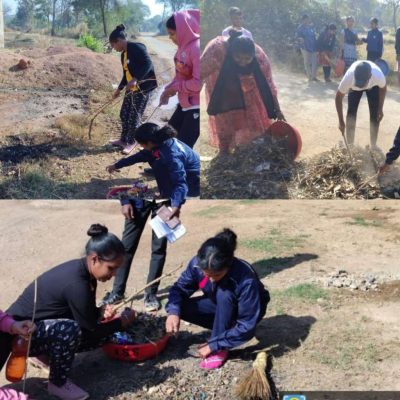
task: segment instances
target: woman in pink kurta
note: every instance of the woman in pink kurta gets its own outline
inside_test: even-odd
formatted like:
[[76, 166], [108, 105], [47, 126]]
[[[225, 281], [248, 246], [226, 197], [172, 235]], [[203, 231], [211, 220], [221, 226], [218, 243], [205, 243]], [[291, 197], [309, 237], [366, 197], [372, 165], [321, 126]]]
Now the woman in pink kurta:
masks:
[[[238, 74], [245, 107], [209, 116], [209, 132], [211, 145], [219, 148], [221, 153], [227, 153], [231, 149], [237, 146], [246, 144], [265, 133], [273, 121], [268, 112], [255, 74]], [[206, 86], [206, 99], [209, 104], [227, 54], [230, 43], [239, 38], [231, 35], [231, 39], [227, 40], [223, 37], [218, 37], [210, 41], [203, 52], [201, 59], [201, 77]], [[256, 60], [264, 79], [268, 85], [272, 96], [274, 112], [272, 113], [276, 119], [284, 119], [277, 98], [277, 90], [272, 77], [271, 64], [267, 56], [260, 46], [252, 44], [256, 55], [251, 57], [251, 63]], [[240, 37], [243, 43], [245, 38]], [[227, 91], [226, 96], [230, 96]], [[235, 55], [232, 60], [236, 59]]]

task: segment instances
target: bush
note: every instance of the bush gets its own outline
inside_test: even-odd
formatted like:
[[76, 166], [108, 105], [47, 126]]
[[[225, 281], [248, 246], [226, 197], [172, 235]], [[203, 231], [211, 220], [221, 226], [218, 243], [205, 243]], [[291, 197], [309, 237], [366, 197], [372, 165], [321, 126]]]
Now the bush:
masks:
[[101, 40], [96, 39], [96, 38], [89, 34], [84, 34], [79, 37], [79, 41], [78, 46], [81, 47], [86, 47], [93, 51], [98, 52], [104, 52], [104, 46]]
[[80, 22], [80, 23], [73, 27], [62, 30], [61, 36], [74, 39], [78, 39], [83, 35], [87, 35], [88, 33], [88, 27], [86, 23], [84, 22]]

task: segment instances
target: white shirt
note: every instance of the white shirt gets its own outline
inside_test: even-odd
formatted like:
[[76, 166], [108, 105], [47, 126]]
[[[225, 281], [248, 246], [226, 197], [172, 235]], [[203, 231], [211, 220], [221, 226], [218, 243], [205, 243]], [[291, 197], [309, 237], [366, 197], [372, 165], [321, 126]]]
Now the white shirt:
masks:
[[[374, 63], [370, 61], [358, 61], [353, 63], [347, 71], [339, 85], [338, 90], [343, 94], [347, 94], [351, 90], [355, 91], [359, 91], [368, 90], [375, 86], [382, 88], [386, 87], [386, 79], [383, 73], [379, 67]], [[356, 67], [363, 62], [368, 62], [371, 66], [371, 73], [372, 75], [366, 86], [362, 88], [355, 86], [355, 80], [354, 75]]]
[[[240, 30], [241, 31], [243, 36], [246, 37], [250, 38], [250, 39], [254, 40], [251, 32], [242, 27]], [[227, 37], [229, 37], [229, 31], [233, 29], [238, 30], [239, 32], [239, 30], [231, 26], [230, 26], [226, 28], [222, 31], [222, 36]]]

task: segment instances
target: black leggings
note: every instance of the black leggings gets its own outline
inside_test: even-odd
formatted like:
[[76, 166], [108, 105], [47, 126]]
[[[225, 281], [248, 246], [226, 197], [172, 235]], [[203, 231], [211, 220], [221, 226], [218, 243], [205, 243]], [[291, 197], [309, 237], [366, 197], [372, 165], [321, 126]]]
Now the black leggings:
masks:
[[135, 131], [142, 122], [142, 116], [144, 112], [148, 102], [149, 94], [143, 94], [139, 92], [128, 92], [125, 96], [123, 102], [120, 113], [120, 116], [122, 128], [121, 139], [123, 142], [131, 144], [134, 143], [134, 135]]
[[[76, 353], [80, 352], [93, 350], [101, 346], [110, 339], [108, 336], [100, 339], [93, 339], [89, 338], [84, 334], [76, 321], [67, 319], [54, 319], [50, 320], [44, 320], [36, 322], [36, 329], [32, 336], [31, 346], [29, 356], [34, 357], [46, 355], [49, 359], [50, 372], [49, 377], [50, 382], [58, 386], [62, 386], [66, 381], [70, 371]], [[11, 343], [14, 336], [2, 332], [0, 335], [0, 370], [7, 360], [11, 351]]]
[[379, 86], [375, 86], [369, 90], [359, 91], [350, 91], [348, 97], [348, 109], [346, 123], [347, 127], [346, 132], [347, 136], [347, 140], [349, 144], [353, 144], [355, 137], [355, 132], [357, 113], [360, 101], [363, 94], [365, 91], [368, 101], [369, 108], [370, 114], [370, 142], [372, 146], [375, 146], [377, 141], [379, 126], [378, 118], [379, 98]]
[[[154, 202], [144, 201], [142, 208], [134, 207], [134, 219], [130, 220], [126, 219], [122, 240], [124, 246], [126, 251], [126, 255], [123, 263], [117, 271], [114, 281], [113, 288], [113, 292], [120, 295], [124, 294], [132, 262], [137, 249], [144, 229], [149, 216], [154, 217], [157, 211], [162, 205]], [[148, 274], [147, 283], [151, 282], [161, 276], [165, 263], [167, 251], [167, 238], [158, 239], [153, 230], [152, 236], [150, 268]], [[159, 282], [146, 289], [146, 293], [156, 294], [158, 290]]]
[[183, 111], [181, 106], [179, 105], [170, 119], [169, 124], [175, 128], [178, 133], [178, 139], [189, 146], [189, 147], [193, 148], [200, 135], [200, 110], [198, 109]]

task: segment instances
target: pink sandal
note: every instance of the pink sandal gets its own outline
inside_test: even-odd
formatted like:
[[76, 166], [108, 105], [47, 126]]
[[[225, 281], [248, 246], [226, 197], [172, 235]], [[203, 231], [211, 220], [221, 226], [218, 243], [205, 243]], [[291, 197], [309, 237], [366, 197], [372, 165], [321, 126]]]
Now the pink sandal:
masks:
[[219, 351], [214, 353], [204, 359], [200, 362], [200, 368], [205, 369], [214, 369], [219, 368], [224, 364], [228, 357], [228, 351], [226, 350], [221, 350]]

